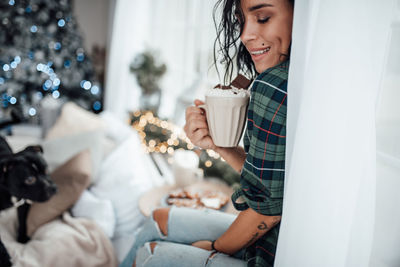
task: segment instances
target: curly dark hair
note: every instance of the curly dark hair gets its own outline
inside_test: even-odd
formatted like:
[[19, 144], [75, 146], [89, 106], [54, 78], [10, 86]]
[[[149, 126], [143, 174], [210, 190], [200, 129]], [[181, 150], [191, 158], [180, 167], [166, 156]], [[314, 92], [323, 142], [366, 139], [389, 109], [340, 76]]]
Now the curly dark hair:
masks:
[[[255, 67], [250, 54], [241, 42], [238, 45], [238, 41], [242, 33], [243, 28], [244, 16], [241, 7], [241, 0], [218, 0], [213, 9], [213, 18], [217, 36], [214, 43], [214, 63], [219, 74], [217, 63], [219, 54], [223, 55], [221, 61], [225, 66], [224, 82], [229, 83], [232, 79], [235, 56], [236, 58], [237, 70], [252, 80], [257, 74]], [[222, 5], [222, 15], [218, 24], [217, 22], [218, 11]], [[288, 0], [293, 6], [295, 0]]]

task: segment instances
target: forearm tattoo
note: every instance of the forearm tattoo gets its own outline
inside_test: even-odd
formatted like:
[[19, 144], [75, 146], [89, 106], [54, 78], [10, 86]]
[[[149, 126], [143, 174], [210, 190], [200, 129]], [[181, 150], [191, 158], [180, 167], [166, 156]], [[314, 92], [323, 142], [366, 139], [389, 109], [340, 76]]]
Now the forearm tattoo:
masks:
[[266, 223], [262, 221], [257, 227], [259, 230], [268, 230], [268, 227]]
[[[271, 230], [270, 229], [270, 228], [276, 225], [280, 220], [279, 218], [272, 222], [273, 225], [270, 227], [263, 221], [257, 226], [258, 230], [264, 231], [262, 232], [261, 232], [261, 235], [265, 233], [265, 231]], [[260, 233], [260, 232], [256, 232], [252, 237], [246, 244], [245, 247], [247, 247], [254, 243], [258, 238], [260, 234]]]

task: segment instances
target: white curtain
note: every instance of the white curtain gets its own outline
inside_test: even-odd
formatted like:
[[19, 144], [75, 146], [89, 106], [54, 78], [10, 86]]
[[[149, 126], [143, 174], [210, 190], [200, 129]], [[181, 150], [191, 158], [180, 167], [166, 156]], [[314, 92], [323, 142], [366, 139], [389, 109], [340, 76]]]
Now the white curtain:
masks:
[[149, 30], [143, 25], [148, 25], [150, 21], [148, 14], [150, 6], [148, 1], [116, 0], [115, 3], [110, 41], [110, 51], [107, 59], [106, 82], [104, 104], [104, 109], [112, 112], [122, 118], [127, 117], [127, 111], [132, 110], [138, 107], [138, 102], [140, 94], [140, 90], [133, 75], [129, 72], [129, 66], [131, 62], [136, 54], [143, 51], [147, 40], [149, 39]]
[[388, 48], [388, 52], [387, 63], [382, 81], [382, 90], [378, 101], [377, 120], [377, 192], [375, 230], [373, 249], [371, 260], [371, 266], [400, 266], [400, 255], [399, 251], [400, 243], [400, 208], [399, 210], [400, 196], [399, 192], [400, 184], [400, 107], [399, 103], [400, 97], [400, 2], [399, 2], [396, 21], [392, 23], [391, 27], [390, 42]]
[[[375, 229], [376, 203], [376, 133], [375, 116], [377, 99], [382, 83], [384, 68], [387, 61], [391, 32], [391, 24], [395, 19], [399, 3], [394, 0], [377, 1], [369, 0], [337, 0], [333, 1], [313, 0], [296, 1], [295, 7], [291, 67], [289, 77], [287, 160], [287, 175], [286, 180], [283, 217], [275, 265], [280, 266], [334, 267], [349, 266], [384, 266], [375, 264], [372, 258], [381, 256], [372, 253], [376, 237]], [[396, 243], [399, 250], [400, 237], [398, 235], [392, 245]], [[390, 221], [388, 211], [384, 220]]]
[[216, 84], [215, 74], [211, 66], [213, 61], [212, 52], [215, 33], [212, 17], [212, 11], [215, 1], [193, 0], [149, 0], [145, 1], [137, 0], [116, 0], [111, 41], [111, 49], [108, 60], [107, 77], [105, 101], [105, 109], [112, 111], [125, 117], [128, 110], [135, 110], [139, 108], [140, 89], [137, 84], [135, 76], [129, 72], [129, 65], [135, 56], [145, 50], [150, 49], [157, 52], [157, 59], [167, 65], [167, 72], [161, 81], [162, 100], [159, 112], [161, 116], [170, 118], [174, 115], [177, 99], [184, 94], [194, 99], [196, 92], [184, 92], [190, 89], [197, 80], [210, 80], [210, 84]]

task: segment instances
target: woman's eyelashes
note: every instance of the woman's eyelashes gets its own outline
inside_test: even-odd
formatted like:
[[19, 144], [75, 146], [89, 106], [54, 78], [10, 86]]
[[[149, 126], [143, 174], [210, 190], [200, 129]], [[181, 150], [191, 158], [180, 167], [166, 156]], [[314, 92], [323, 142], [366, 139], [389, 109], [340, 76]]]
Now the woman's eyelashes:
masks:
[[262, 18], [259, 18], [258, 17], [257, 22], [262, 24], [267, 23], [270, 18], [271, 17], [266, 17]]

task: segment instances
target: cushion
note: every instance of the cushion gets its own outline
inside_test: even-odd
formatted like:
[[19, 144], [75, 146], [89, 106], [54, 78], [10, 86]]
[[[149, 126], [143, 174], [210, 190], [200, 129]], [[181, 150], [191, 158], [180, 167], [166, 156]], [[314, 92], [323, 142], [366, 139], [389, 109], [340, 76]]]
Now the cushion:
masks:
[[68, 102], [62, 106], [61, 113], [56, 122], [53, 126], [47, 133], [45, 139], [52, 139], [84, 132], [102, 129], [104, 129], [105, 125], [103, 121], [99, 116], [80, 107], [76, 104], [72, 102]]
[[4, 136], [7, 142], [11, 148], [14, 153], [16, 153], [25, 149], [27, 146], [32, 145], [36, 145], [41, 143], [41, 139], [36, 137], [15, 135], [11, 135], [13, 136]]
[[107, 127], [106, 128], [106, 136], [118, 144], [122, 143], [125, 140], [131, 135], [134, 131], [127, 121], [125, 122], [120, 118], [111, 112], [109, 111], [103, 111], [100, 115], [101, 118]]
[[63, 164], [69, 159], [73, 156], [84, 150], [89, 149], [91, 158], [92, 174], [92, 179], [95, 179], [97, 172], [103, 156], [104, 140], [104, 131], [88, 131], [90, 132], [85, 132], [71, 135], [43, 141], [41, 145], [42, 145], [44, 153], [43, 155], [49, 167], [50, 172], [54, 171], [55, 169]]
[[149, 155], [145, 153], [142, 147], [139, 136], [135, 133], [131, 133], [131, 135], [114, 150], [104, 161], [101, 166], [98, 180], [91, 186], [90, 191], [99, 198], [104, 199], [108, 199], [112, 201], [116, 217], [116, 226], [114, 238], [124, 235], [128, 235], [134, 232], [137, 227], [141, 224], [144, 217], [141, 213], [138, 207], [138, 202], [141, 195], [153, 187], [159, 181], [163, 181], [163, 179], [157, 171]]
[[88, 190], [85, 190], [79, 199], [73, 207], [71, 211], [74, 217], [83, 217], [88, 218], [92, 220], [97, 223], [106, 235], [111, 239], [114, 234], [115, 225], [116, 221], [112, 203], [110, 200], [97, 198], [95, 195]]
[[28, 213], [27, 220], [27, 233], [29, 237], [42, 225], [53, 220], [59, 216], [65, 211], [72, 207], [72, 206], [79, 198], [82, 193], [87, 187], [90, 181], [91, 171], [90, 154], [89, 150], [85, 150], [76, 155], [63, 165], [58, 168], [50, 175], [52, 179], [56, 184], [58, 188], [58, 192], [48, 201], [43, 203], [33, 203]]

